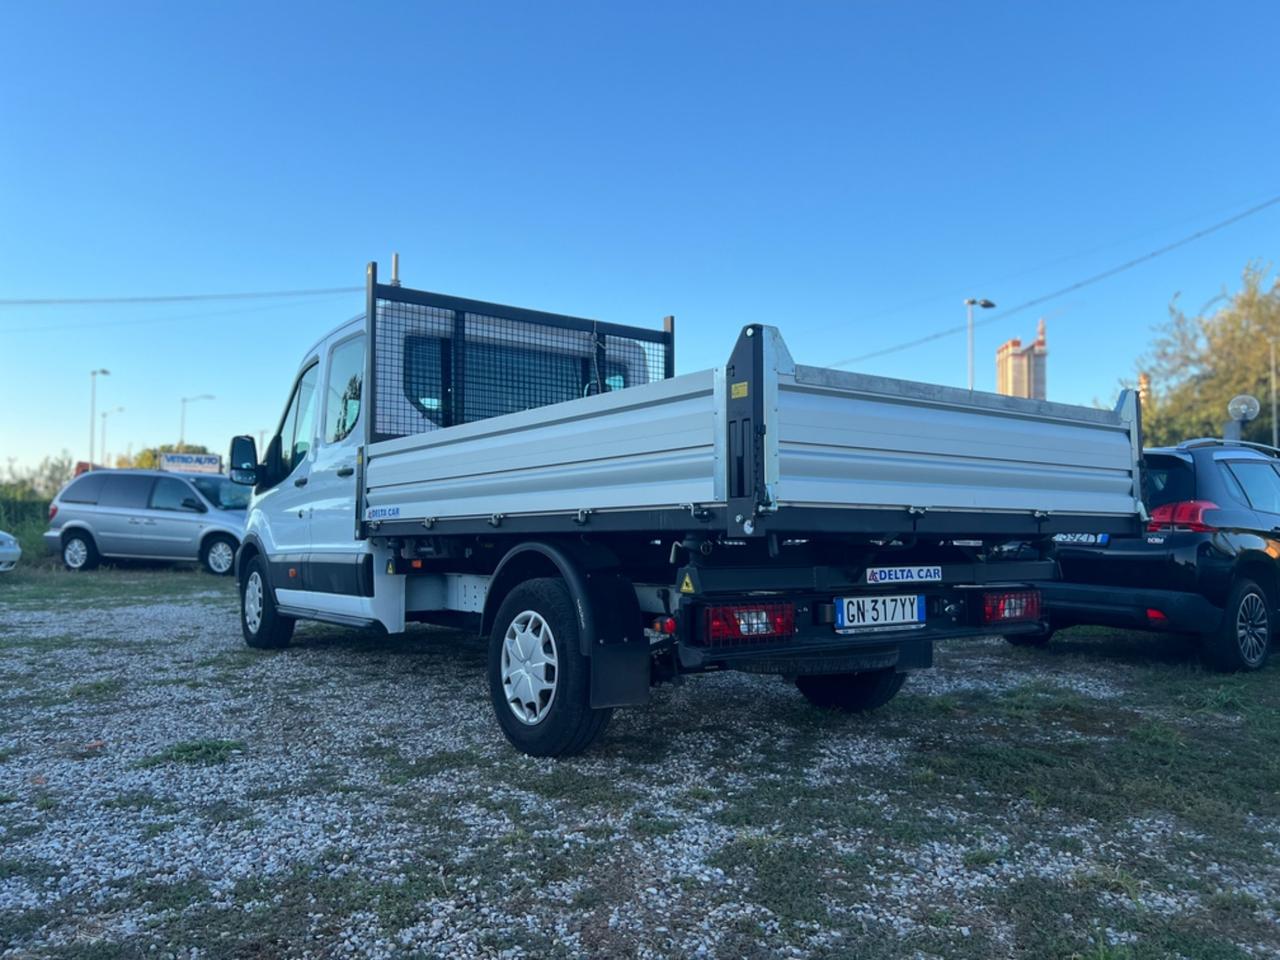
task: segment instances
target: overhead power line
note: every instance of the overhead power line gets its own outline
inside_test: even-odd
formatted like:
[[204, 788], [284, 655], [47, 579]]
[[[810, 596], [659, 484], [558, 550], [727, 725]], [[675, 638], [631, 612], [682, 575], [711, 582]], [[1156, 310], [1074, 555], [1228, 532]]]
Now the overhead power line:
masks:
[[[1057, 298], [1117, 275], [1225, 228], [1280, 203], [1280, 194], [1233, 216], [1138, 257], [1049, 293], [1034, 298], [975, 322], [974, 327], [989, 325]], [[885, 348], [835, 362], [832, 366], [843, 366], [899, 352], [965, 332], [968, 328], [967, 322]]]
[[205, 301], [270, 299], [323, 296], [361, 292], [365, 290], [364, 286], [272, 291], [187, 294], [150, 296], [90, 297], [80, 298], [0, 298], [0, 307], [27, 306], [59, 306], [166, 303]]

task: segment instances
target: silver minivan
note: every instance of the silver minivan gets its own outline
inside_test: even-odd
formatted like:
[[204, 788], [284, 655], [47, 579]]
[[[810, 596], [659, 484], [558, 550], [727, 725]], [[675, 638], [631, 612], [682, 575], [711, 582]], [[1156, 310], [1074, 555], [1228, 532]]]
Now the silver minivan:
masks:
[[56, 497], [50, 507], [50, 527], [43, 537], [50, 550], [60, 554], [67, 569], [78, 571], [94, 568], [102, 558], [118, 558], [199, 562], [211, 573], [224, 576], [233, 570], [235, 553], [243, 536], [249, 491], [220, 475], [179, 473], [147, 470], [97, 470], [74, 478]]

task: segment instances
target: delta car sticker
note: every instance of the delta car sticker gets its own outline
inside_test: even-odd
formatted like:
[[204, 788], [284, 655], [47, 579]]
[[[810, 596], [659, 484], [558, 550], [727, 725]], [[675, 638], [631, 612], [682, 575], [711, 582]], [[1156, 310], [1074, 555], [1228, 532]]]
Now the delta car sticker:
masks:
[[866, 582], [870, 584], [878, 583], [903, 582], [907, 583], [928, 582], [938, 582], [942, 580], [942, 568], [938, 566], [898, 566], [894, 567], [878, 567], [868, 568], [866, 574]]
[[396, 506], [388, 507], [371, 507], [366, 510], [366, 520], [380, 520], [400, 517], [400, 507]]

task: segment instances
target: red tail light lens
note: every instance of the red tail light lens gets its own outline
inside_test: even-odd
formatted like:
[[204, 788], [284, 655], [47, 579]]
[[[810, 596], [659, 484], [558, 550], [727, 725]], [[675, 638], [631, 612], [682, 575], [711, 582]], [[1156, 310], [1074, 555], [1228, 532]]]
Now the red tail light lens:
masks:
[[51, 503], [48, 512], [48, 521], [52, 523], [58, 512], [58, 505], [55, 503]]
[[781, 639], [795, 635], [795, 608], [793, 604], [776, 603], [768, 604], [721, 605], [707, 607], [704, 616], [704, 638], [708, 644], [724, 645]]
[[1014, 590], [983, 593], [983, 620], [985, 624], [1035, 621], [1040, 619], [1041, 609], [1041, 596], [1038, 590]]
[[1204, 500], [1192, 500], [1158, 506], [1152, 512], [1147, 529], [1151, 532], [1171, 530], [1199, 532], [1208, 532], [1217, 529], [1214, 525], [1205, 522], [1204, 515], [1207, 511], [1221, 509], [1215, 502]]

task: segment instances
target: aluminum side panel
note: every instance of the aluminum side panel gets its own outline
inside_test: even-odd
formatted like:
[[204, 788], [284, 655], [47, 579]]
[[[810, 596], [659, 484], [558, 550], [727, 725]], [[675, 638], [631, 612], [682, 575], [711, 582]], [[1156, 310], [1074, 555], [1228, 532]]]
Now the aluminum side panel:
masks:
[[716, 491], [715, 376], [708, 371], [373, 445], [367, 467], [367, 504], [370, 509], [397, 508], [399, 518], [442, 518], [666, 506], [712, 502]]
[[779, 469], [778, 503], [842, 506], [920, 507], [932, 510], [1046, 511], [1052, 513], [1131, 515], [1137, 512], [1134, 457], [1130, 424], [1117, 413], [983, 395], [913, 384], [904, 396], [892, 381], [798, 367], [808, 378], [779, 377], [777, 424]]

